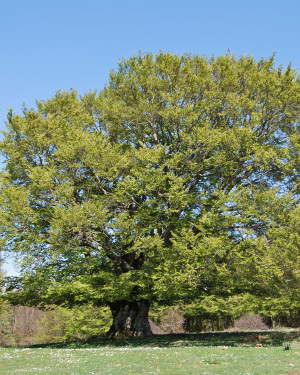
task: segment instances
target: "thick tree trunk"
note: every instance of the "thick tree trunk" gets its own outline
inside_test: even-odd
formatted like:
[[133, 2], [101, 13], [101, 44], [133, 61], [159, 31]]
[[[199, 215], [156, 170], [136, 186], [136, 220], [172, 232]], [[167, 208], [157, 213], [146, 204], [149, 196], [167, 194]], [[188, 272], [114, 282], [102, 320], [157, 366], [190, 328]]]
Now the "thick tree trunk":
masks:
[[113, 322], [111, 327], [108, 333], [109, 336], [115, 338], [125, 337], [136, 336], [140, 337], [151, 336], [152, 334], [148, 318], [148, 315], [150, 304], [149, 300], [142, 300], [129, 302], [124, 300], [120, 301], [117, 301], [110, 304], [110, 308], [112, 313], [113, 318]]

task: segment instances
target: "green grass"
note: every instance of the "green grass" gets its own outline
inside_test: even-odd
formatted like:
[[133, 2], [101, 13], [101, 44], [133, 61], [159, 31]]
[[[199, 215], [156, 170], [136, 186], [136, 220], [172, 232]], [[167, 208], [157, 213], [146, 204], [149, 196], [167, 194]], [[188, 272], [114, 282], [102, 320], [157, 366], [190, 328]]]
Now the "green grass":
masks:
[[[85, 343], [72, 343], [34, 347], [14, 348], [0, 348], [0, 374], [108, 374], [133, 374], [200, 374], [261, 375], [300, 374], [300, 351], [299, 332], [282, 333], [278, 332], [260, 332], [258, 337], [257, 333], [223, 333], [215, 334], [158, 336], [148, 339], [133, 339], [118, 341], [110, 341], [103, 339]], [[290, 350], [284, 350], [285, 342], [292, 342]], [[262, 348], [255, 348], [258, 339], [263, 344]]]

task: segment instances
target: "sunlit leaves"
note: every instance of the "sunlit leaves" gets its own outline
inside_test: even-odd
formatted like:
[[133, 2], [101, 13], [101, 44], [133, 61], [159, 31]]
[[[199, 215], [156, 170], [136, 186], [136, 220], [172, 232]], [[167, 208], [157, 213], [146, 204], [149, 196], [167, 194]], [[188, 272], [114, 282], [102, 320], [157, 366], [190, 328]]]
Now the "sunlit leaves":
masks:
[[93, 299], [104, 303], [118, 299], [151, 298], [168, 301], [175, 299], [187, 300], [217, 295], [232, 296], [236, 293], [272, 294], [275, 290], [288, 290], [298, 283], [299, 241], [296, 227], [299, 195], [299, 152], [300, 86], [294, 70], [274, 67], [274, 57], [257, 61], [247, 55], [239, 58], [229, 54], [209, 59], [202, 55], [142, 54], [121, 61], [116, 71], [111, 72], [108, 86], [98, 94], [94, 92], [81, 97], [75, 92], [59, 92], [50, 100], [38, 102], [36, 110], [24, 110], [22, 116], [9, 112], [5, 138], [1, 145], [6, 161], [6, 168], [2, 175], [0, 223], [5, 249], [23, 254], [23, 270], [30, 271], [26, 284], [39, 280], [44, 298], [62, 301], [69, 295], [77, 302]]

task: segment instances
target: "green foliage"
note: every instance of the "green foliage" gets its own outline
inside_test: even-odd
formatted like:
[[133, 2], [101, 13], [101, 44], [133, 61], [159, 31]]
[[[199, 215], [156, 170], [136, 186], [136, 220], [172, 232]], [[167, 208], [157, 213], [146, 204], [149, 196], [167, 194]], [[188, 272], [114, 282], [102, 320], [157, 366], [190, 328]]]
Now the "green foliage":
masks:
[[2, 262], [0, 259], [0, 346], [6, 345], [13, 344], [15, 343], [11, 330], [11, 326], [10, 305], [5, 299], [3, 295], [3, 287], [2, 287], [4, 279], [5, 273], [2, 268]]
[[40, 319], [35, 322], [39, 329], [34, 339], [34, 343], [51, 343], [76, 340], [86, 340], [98, 336], [107, 332], [112, 322], [110, 309], [103, 307], [104, 308], [94, 307], [91, 303], [83, 306], [75, 306], [71, 309], [57, 306], [48, 307], [43, 313]]
[[10, 312], [10, 307], [7, 301], [1, 301], [0, 323], [0, 346], [5, 346], [14, 345], [16, 344], [16, 340], [13, 334], [12, 327], [12, 319]]
[[2, 295], [3, 295], [2, 284], [3, 286], [4, 277], [5, 273], [2, 268], [2, 262], [0, 258], [0, 315], [4, 311], [6, 307], [6, 303]]
[[91, 303], [83, 306], [76, 306], [71, 309], [59, 308], [64, 317], [65, 329], [65, 338], [68, 340], [72, 340], [77, 339], [84, 340], [101, 335], [102, 335], [108, 331], [110, 327], [112, 322], [111, 313], [108, 307], [104, 307], [100, 308], [94, 307]]
[[21, 116], [10, 112], [1, 148], [7, 165], [1, 177], [0, 222], [4, 250], [18, 253], [22, 260], [22, 289], [16, 297], [32, 303], [83, 305], [91, 301], [96, 305], [105, 305], [118, 300], [151, 299], [167, 304], [198, 300], [204, 313], [221, 315], [223, 301], [247, 294], [263, 299], [268, 297], [295, 301], [299, 282], [299, 150], [300, 84], [295, 71], [289, 67], [285, 70], [274, 67], [274, 58], [257, 61], [248, 56], [237, 58], [229, 54], [211, 59], [195, 55], [179, 56], [161, 52], [157, 55], [143, 54], [122, 61], [116, 71], [111, 72], [109, 84], [103, 91], [79, 97], [76, 92], [58, 92], [53, 99], [37, 102], [37, 110], [25, 110]]
[[65, 336], [65, 327], [66, 323], [64, 315], [60, 309], [53, 307], [54, 308], [49, 308], [43, 312], [42, 317], [34, 323], [38, 325], [38, 330], [34, 338], [34, 344], [55, 343], [65, 341], [66, 337]]
[[41, 310], [35, 307], [17, 306], [13, 306], [5, 302], [5, 309], [3, 305], [0, 317], [0, 346], [30, 345], [55, 343], [78, 340], [88, 340], [105, 333], [109, 328], [111, 324], [111, 314], [108, 308], [99, 308], [92, 306], [92, 304], [81, 306], [76, 306], [72, 309], [55, 306], [49, 306], [45, 309]]

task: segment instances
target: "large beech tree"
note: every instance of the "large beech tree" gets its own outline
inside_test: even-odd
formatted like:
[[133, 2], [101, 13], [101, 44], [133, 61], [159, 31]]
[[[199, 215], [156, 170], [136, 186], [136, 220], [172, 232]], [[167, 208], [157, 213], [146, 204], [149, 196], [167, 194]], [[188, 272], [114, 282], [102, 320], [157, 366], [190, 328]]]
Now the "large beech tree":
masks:
[[5, 137], [1, 147], [7, 164], [2, 174], [0, 219], [3, 249], [17, 253], [21, 262], [21, 290], [14, 294], [28, 303], [60, 303], [72, 305], [92, 301], [96, 305], [110, 305], [113, 317], [110, 335], [150, 335], [148, 312], [151, 301], [190, 301], [217, 295], [224, 297], [246, 293], [259, 296], [278, 297], [283, 293], [295, 299], [299, 278], [299, 229], [298, 225], [299, 159], [300, 84], [294, 69], [275, 68], [273, 58], [257, 61], [248, 56], [237, 58], [231, 55], [210, 58], [194, 55], [179, 56], [161, 52], [157, 55], [143, 54], [121, 61], [117, 70], [111, 72], [108, 85], [99, 93], [89, 93], [80, 98], [76, 92], [58, 92], [53, 99], [38, 102], [35, 110], [24, 110], [22, 116], [9, 111]]

